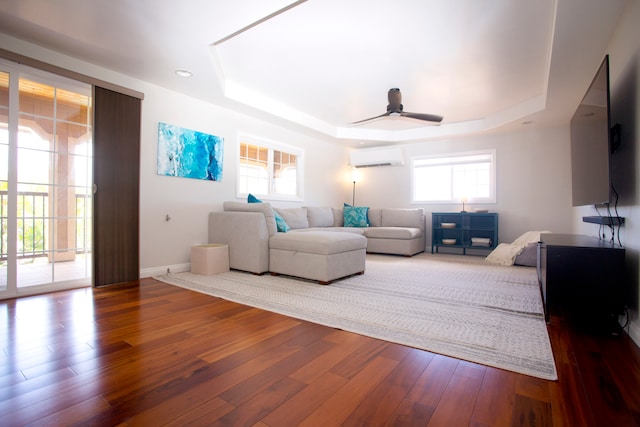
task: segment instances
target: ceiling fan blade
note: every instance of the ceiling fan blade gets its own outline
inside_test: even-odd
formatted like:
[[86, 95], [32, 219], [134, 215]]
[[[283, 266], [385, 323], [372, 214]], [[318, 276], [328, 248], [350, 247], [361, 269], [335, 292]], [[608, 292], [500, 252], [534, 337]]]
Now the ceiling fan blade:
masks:
[[420, 120], [434, 122], [441, 122], [443, 119], [443, 117], [438, 115], [430, 114], [413, 113], [409, 112], [401, 112], [400, 114], [401, 116]]
[[388, 99], [387, 112], [378, 116], [350, 123], [353, 124], [357, 124], [365, 122], [387, 116], [400, 116], [425, 121], [439, 123], [443, 120], [443, 117], [438, 115], [406, 112], [403, 111], [402, 96], [399, 88], [391, 88], [388, 92]]
[[387, 116], [388, 116], [393, 112], [389, 112], [373, 117], [350, 123], [352, 124], [356, 124], [361, 123], [379, 118]]

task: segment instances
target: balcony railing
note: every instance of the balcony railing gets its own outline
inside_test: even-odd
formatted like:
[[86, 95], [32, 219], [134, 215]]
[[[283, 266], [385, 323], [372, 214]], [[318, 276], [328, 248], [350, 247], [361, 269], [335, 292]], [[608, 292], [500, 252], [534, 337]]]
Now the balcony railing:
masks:
[[[49, 234], [48, 223], [54, 218], [48, 217], [49, 203], [49, 194], [41, 192], [18, 192], [17, 227], [17, 259], [46, 257], [50, 251], [48, 243]], [[91, 211], [88, 205], [91, 196], [85, 195], [75, 195], [76, 216], [75, 249], [79, 253], [89, 250], [91, 243], [85, 231], [86, 222], [84, 214]], [[8, 240], [8, 191], [0, 191], [0, 260], [6, 261], [8, 254], [7, 244]]]

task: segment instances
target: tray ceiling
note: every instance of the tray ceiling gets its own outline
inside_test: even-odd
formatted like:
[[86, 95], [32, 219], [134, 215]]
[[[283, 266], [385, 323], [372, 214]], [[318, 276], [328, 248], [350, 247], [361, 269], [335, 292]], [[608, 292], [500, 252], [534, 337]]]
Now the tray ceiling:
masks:
[[[349, 145], [375, 144], [450, 137], [513, 128], [529, 121], [533, 127], [567, 122], [602, 60], [625, 0], [543, 0], [530, 2], [461, 0], [457, 1], [423, 0], [392, 2], [377, 0], [311, 0], [294, 2], [277, 0], [187, 1], [156, 0], [89, 2], [66, 0], [35, 0], [28, 2], [13, 1], [0, 3], [0, 32], [115, 71], [304, 132], [333, 137]], [[350, 123], [386, 112], [387, 91], [394, 86], [401, 89], [405, 111], [444, 115], [441, 125], [398, 117], [388, 117], [356, 125]], [[175, 76], [175, 69], [187, 69], [194, 74], [189, 80]]]

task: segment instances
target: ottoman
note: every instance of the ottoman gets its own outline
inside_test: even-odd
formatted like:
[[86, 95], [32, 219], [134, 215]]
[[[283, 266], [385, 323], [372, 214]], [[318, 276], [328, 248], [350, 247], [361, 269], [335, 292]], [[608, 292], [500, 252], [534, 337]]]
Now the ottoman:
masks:
[[277, 233], [269, 239], [270, 255], [269, 264], [271, 273], [275, 275], [282, 274], [317, 281], [321, 284], [329, 284], [331, 281], [351, 275], [364, 273], [365, 266], [367, 239], [362, 235], [346, 232], [324, 231], [306, 231], [302, 232]]
[[229, 252], [228, 245], [224, 244], [209, 244], [205, 245], [199, 245], [191, 247], [191, 272], [196, 274], [211, 275], [229, 271]]

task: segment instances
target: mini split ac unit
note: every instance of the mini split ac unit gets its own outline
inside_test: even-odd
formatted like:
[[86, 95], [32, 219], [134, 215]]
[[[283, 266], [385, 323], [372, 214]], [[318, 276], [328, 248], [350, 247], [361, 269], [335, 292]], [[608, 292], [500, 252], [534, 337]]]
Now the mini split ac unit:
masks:
[[387, 147], [383, 148], [379, 148], [355, 150], [350, 153], [350, 165], [357, 168], [365, 167], [386, 166], [400, 166], [404, 164], [404, 154], [402, 148], [392, 147]]

